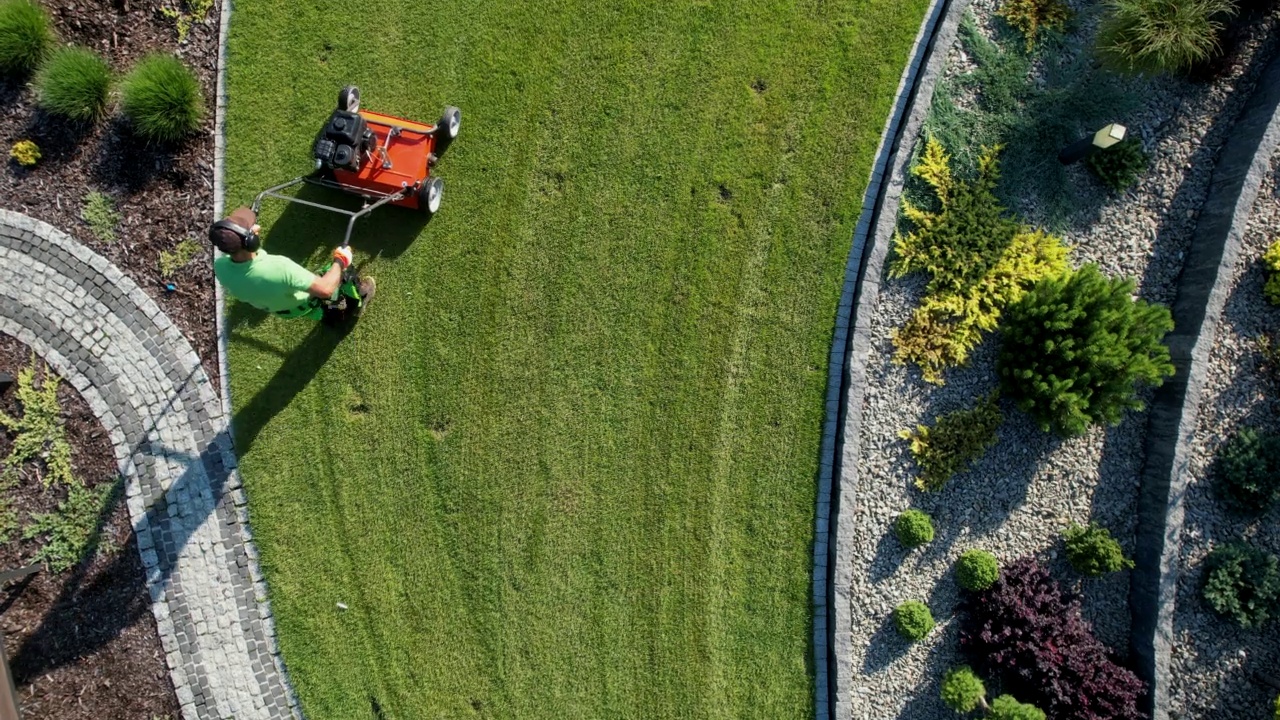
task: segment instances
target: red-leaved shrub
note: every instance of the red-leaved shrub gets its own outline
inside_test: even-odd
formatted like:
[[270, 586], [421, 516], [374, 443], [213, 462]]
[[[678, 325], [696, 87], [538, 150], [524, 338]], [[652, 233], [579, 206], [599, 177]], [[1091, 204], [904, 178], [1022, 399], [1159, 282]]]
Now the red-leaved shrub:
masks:
[[1046, 711], [1054, 720], [1139, 720], [1148, 716], [1138, 711], [1137, 702], [1146, 687], [1132, 672], [1117, 664], [1080, 614], [1080, 600], [1060, 587], [1036, 560], [1028, 557], [1018, 560], [1002, 570], [1000, 579], [985, 591], [966, 594], [960, 644], [972, 661], [989, 675], [998, 676], [1013, 695]]

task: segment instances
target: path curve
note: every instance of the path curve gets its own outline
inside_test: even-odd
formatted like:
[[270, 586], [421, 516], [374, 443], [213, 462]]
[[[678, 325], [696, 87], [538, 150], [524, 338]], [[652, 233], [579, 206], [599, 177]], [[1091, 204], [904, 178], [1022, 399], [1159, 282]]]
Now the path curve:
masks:
[[153, 300], [115, 266], [54, 227], [21, 214], [0, 209], [0, 330], [25, 342], [81, 393], [110, 435], [126, 486], [126, 496], [157, 624], [184, 720], [301, 718], [279, 657], [265, 586], [250, 537], [245, 494], [240, 483], [223, 406], [192, 347]]

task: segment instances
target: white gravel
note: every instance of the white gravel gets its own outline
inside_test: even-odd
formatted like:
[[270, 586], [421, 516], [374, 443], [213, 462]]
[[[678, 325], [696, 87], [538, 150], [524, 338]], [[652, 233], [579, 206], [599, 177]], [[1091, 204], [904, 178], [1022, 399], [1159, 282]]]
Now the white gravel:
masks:
[[1189, 470], [1190, 481], [1184, 504], [1186, 514], [1182, 542], [1182, 566], [1176, 607], [1172, 675], [1171, 716], [1177, 720], [1195, 718], [1270, 718], [1266, 711], [1280, 690], [1251, 682], [1251, 674], [1261, 671], [1280, 681], [1280, 621], [1258, 631], [1246, 631], [1215, 615], [1200, 600], [1203, 558], [1214, 546], [1242, 538], [1280, 555], [1280, 507], [1259, 518], [1242, 517], [1225, 510], [1213, 493], [1211, 465], [1215, 451], [1238, 429], [1247, 426], [1280, 433], [1280, 387], [1260, 366], [1260, 356], [1253, 339], [1261, 333], [1280, 334], [1280, 310], [1263, 299], [1264, 274], [1259, 260], [1270, 242], [1280, 237], [1280, 156], [1277, 152], [1255, 204], [1232, 280], [1231, 289], [1210, 357]]
[[[941, 493], [925, 494], [914, 489], [915, 466], [897, 431], [933, 421], [934, 416], [968, 406], [996, 385], [994, 362], [999, 338], [991, 337], [976, 351], [968, 367], [950, 371], [944, 388], [925, 384], [915, 369], [892, 364], [891, 332], [903, 324], [920, 300], [926, 278], [919, 275], [882, 285], [865, 380], [866, 391], [854, 507], [845, 509], [840, 522], [852, 523], [856, 543], [852, 569], [853, 717], [866, 719], [947, 720], [957, 717], [938, 700], [938, 684], [945, 669], [960, 663], [953, 615], [958, 593], [950, 567], [960, 552], [972, 547], [988, 548], [1005, 562], [1033, 552], [1053, 560], [1055, 576], [1083, 590], [1086, 614], [1102, 640], [1123, 653], [1128, 636], [1128, 572], [1082, 583], [1059, 558], [1061, 531], [1071, 522], [1097, 521], [1110, 529], [1130, 553], [1146, 415], [1131, 412], [1117, 428], [1096, 428], [1084, 437], [1063, 441], [1040, 431], [1007, 402], [999, 441], [971, 471], [955, 477]], [[1152, 168], [1136, 187], [1120, 198], [1106, 193], [1081, 167], [1072, 169], [1072, 183], [1090, 201], [1063, 236], [1073, 247], [1072, 264], [1097, 262], [1107, 274], [1138, 277], [1142, 296], [1155, 302], [1170, 303], [1216, 154], [1245, 98], [1231, 90], [1257, 76], [1243, 65], [1210, 86], [1169, 79], [1134, 79], [1131, 89], [1143, 102], [1141, 110], [1122, 120], [1152, 154]], [[924, 600], [931, 608], [940, 625], [925, 641], [910, 645], [896, 636], [889, 619], [893, 606], [907, 599]], [[932, 544], [912, 552], [903, 551], [889, 530], [894, 516], [912, 506], [933, 515], [938, 535]], [[981, 27], [989, 29], [994, 1], [976, 0], [972, 6]], [[1258, 27], [1245, 58], [1257, 53], [1274, 19]], [[1073, 41], [1079, 51], [1087, 51], [1092, 28], [1086, 22]], [[955, 69], [966, 61], [954, 47], [948, 60]], [[1036, 207], [1021, 208], [1034, 222]]]

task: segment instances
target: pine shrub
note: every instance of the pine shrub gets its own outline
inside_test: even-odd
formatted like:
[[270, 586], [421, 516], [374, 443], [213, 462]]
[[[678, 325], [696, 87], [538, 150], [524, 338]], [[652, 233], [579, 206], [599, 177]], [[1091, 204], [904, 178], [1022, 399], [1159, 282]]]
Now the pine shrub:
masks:
[[895, 361], [919, 366], [925, 381], [943, 385], [942, 370], [966, 363], [969, 353], [981, 340], [983, 332], [996, 329], [1002, 308], [1021, 297], [1026, 288], [1041, 278], [1066, 269], [1066, 249], [1060, 239], [1031, 229], [1008, 217], [994, 193], [999, 180], [998, 148], [984, 149], [979, 160], [977, 178], [965, 182], [953, 177], [950, 158], [937, 140], [928, 138], [920, 160], [911, 171], [932, 188], [940, 206], [936, 213], [903, 201], [902, 212], [914, 229], [894, 236], [895, 257], [889, 268], [890, 277], [901, 277], [917, 271], [930, 274], [926, 297], [905, 325], [894, 333]]
[[55, 41], [54, 35], [48, 16], [40, 6], [27, 0], [0, 0], [0, 75], [22, 76], [35, 71]]
[[1045, 720], [1046, 716], [1044, 712], [1032, 705], [1019, 702], [1013, 697], [1009, 695], [1002, 695], [995, 698], [992, 702], [988, 720]]
[[1147, 170], [1149, 163], [1149, 157], [1138, 140], [1130, 137], [1108, 148], [1096, 151], [1086, 157], [1085, 164], [1099, 179], [1104, 184], [1116, 192], [1123, 192], [1133, 185]]
[[1251, 514], [1259, 514], [1269, 509], [1280, 497], [1280, 437], [1268, 434], [1261, 434], [1252, 428], [1244, 428], [1237, 432], [1219, 451], [1216, 458], [1215, 476], [1218, 496], [1233, 510]]
[[905, 601], [894, 609], [893, 618], [896, 629], [901, 636], [911, 641], [917, 641], [923, 639], [934, 628], [935, 622], [929, 609], [926, 605], [918, 601]]
[[198, 82], [192, 72], [175, 56], [164, 54], [153, 54], [140, 61], [123, 80], [121, 87], [121, 109], [132, 122], [137, 133], [145, 139], [161, 142], [176, 142], [198, 129], [204, 113], [204, 99]]
[[54, 52], [36, 75], [36, 86], [39, 104], [46, 112], [79, 122], [92, 122], [101, 118], [106, 110], [112, 80], [111, 71], [106, 61], [90, 49], [79, 47], [64, 47]]
[[1244, 543], [1232, 543], [1215, 549], [1205, 558], [1206, 572], [1202, 596], [1214, 611], [1244, 628], [1257, 628], [1267, 623], [1280, 601], [1280, 561], [1276, 556]]
[[894, 524], [894, 532], [899, 541], [908, 548], [914, 548], [932, 541], [936, 533], [930, 516], [922, 511], [914, 509], [909, 509], [900, 514]]
[[1222, 19], [1232, 15], [1238, 10], [1234, 0], [1106, 0], [1106, 11], [1099, 34], [1098, 50], [1105, 63], [1115, 69], [1128, 72], [1173, 73], [1187, 71], [1195, 65], [1213, 57], [1219, 50], [1218, 38], [1223, 28]]
[[1022, 33], [1026, 41], [1026, 51], [1031, 52], [1042, 29], [1062, 30], [1070, 16], [1070, 8], [1061, 0], [1005, 0], [996, 13], [1013, 27]]
[[1136, 284], [1132, 280], [1106, 279], [1092, 263], [1076, 272], [1041, 280], [1021, 300], [1007, 308], [999, 367], [1003, 390], [1046, 431], [1052, 429], [1064, 435], [1078, 435], [1095, 423], [1117, 424], [1127, 409], [1142, 409], [1136, 385], [1158, 385], [1174, 371], [1167, 348], [1159, 341], [1174, 326], [1168, 309], [1131, 298]]
[[1005, 689], [1033, 703], [1056, 720], [1133, 720], [1147, 717], [1138, 710], [1138, 700], [1145, 686], [1133, 673], [1114, 662], [1108, 649], [1094, 637], [1091, 627], [1081, 616], [1079, 599], [1062, 589], [1034, 558], [1023, 558], [1003, 568], [999, 580], [985, 591], [967, 595], [962, 601], [961, 648], [980, 670], [1000, 679]]
[[993, 393], [980, 401], [974, 408], [956, 411], [937, 417], [933, 428], [918, 424], [916, 431], [902, 430], [898, 435], [909, 442], [910, 451], [920, 469], [916, 484], [919, 489], [926, 491], [940, 491], [953, 475], [965, 469], [997, 441], [997, 429], [1004, 419], [997, 402], [997, 394]]
[[956, 563], [957, 581], [961, 587], [972, 592], [977, 592], [985, 590], [992, 586], [999, 578], [999, 565], [995, 556], [990, 552], [978, 549], [970, 549], [961, 554]]
[[945, 675], [941, 685], [941, 698], [948, 707], [958, 713], [968, 713], [985, 704], [986, 688], [980, 679], [968, 665], [951, 669]]
[[1090, 577], [1098, 577], [1104, 574], [1135, 566], [1133, 562], [1125, 557], [1121, 547], [1108, 530], [1092, 522], [1088, 527], [1073, 525], [1066, 530], [1064, 534], [1067, 560], [1077, 572]]
[[1262, 257], [1266, 276], [1266, 283], [1264, 287], [1264, 296], [1271, 305], [1280, 305], [1280, 239], [1276, 239]]

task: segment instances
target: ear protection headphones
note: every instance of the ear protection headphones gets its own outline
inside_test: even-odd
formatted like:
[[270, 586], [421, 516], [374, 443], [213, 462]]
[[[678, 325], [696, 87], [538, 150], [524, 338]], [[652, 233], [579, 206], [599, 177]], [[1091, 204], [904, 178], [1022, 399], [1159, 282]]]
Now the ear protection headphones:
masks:
[[214, 223], [210, 229], [210, 238], [216, 245], [218, 230], [229, 230], [241, 239], [241, 246], [244, 251], [255, 252], [261, 247], [261, 239], [259, 235], [251, 230], [243, 227], [229, 219], [223, 219]]

